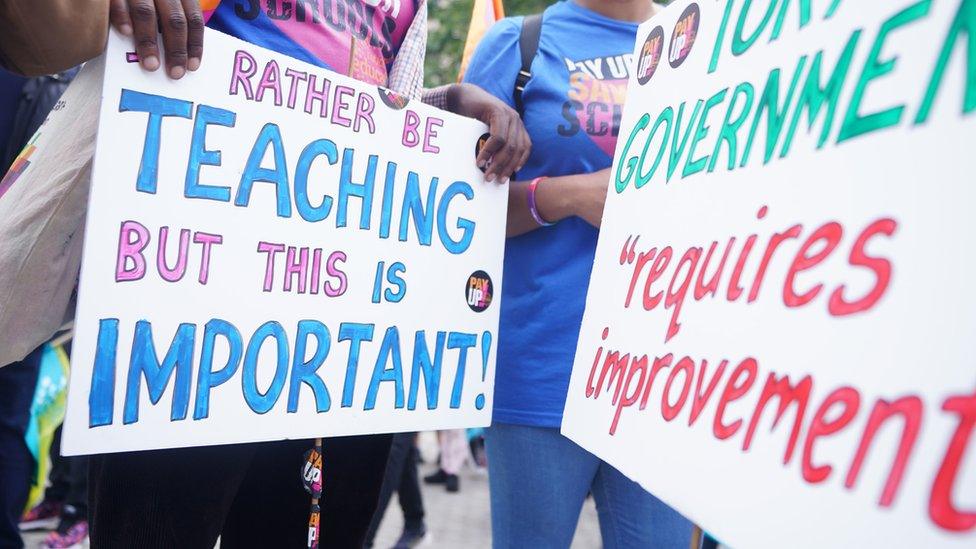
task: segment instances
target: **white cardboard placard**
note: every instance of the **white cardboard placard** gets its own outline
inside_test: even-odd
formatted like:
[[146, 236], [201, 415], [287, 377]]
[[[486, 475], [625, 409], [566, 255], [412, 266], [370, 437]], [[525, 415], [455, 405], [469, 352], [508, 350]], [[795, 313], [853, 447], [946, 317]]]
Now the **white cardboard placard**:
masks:
[[383, 90], [208, 30], [206, 57], [201, 70], [178, 81], [138, 68], [129, 41], [113, 34], [107, 47], [103, 96], [81, 278], [64, 445], [66, 455], [284, 439], [483, 426], [490, 422], [507, 193], [504, 187], [486, 184], [474, 161], [476, 145], [487, 129], [480, 123], [389, 95]]
[[970, 32], [976, 27], [976, 3], [969, 1], [678, 1], [640, 27], [631, 79], [562, 430], [733, 547], [972, 547], [976, 542], [976, 453], [972, 436], [976, 418], [976, 362], [972, 354], [976, 328], [974, 178], [976, 171], [976, 57]]

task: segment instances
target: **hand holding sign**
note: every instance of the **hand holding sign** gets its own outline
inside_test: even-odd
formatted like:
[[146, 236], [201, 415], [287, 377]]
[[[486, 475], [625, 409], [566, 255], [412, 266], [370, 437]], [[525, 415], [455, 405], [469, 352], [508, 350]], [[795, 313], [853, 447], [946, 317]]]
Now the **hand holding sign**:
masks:
[[489, 126], [489, 138], [478, 154], [477, 165], [485, 170], [487, 181], [505, 184], [525, 163], [531, 152], [531, 141], [517, 112], [480, 88], [470, 84], [461, 84], [450, 87], [448, 94], [448, 109], [461, 115], [479, 120]]
[[[160, 50], [158, 46], [159, 31], [162, 33], [165, 65], [169, 76], [174, 79], [180, 79], [187, 70], [196, 71], [200, 66], [203, 53], [204, 19], [199, 0], [168, 1], [140, 0], [110, 0], [110, 22], [123, 35], [132, 36], [142, 67], [150, 72], [160, 68]], [[206, 4], [213, 3], [205, 0]]]

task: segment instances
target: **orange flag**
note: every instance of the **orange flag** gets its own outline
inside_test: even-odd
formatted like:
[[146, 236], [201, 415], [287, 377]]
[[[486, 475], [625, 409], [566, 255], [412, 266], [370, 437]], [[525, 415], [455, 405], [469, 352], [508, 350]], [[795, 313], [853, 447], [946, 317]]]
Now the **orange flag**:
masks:
[[504, 10], [502, 0], [474, 0], [472, 16], [463, 53], [462, 61], [458, 79], [461, 80], [478, 44], [488, 29], [498, 20], [504, 17]]

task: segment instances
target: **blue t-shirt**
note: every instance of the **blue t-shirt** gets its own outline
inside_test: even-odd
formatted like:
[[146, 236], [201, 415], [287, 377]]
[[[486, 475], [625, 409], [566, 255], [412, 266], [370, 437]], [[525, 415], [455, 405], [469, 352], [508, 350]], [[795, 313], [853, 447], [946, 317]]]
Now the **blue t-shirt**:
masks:
[[[541, 228], [506, 241], [493, 421], [547, 427], [560, 425], [585, 303], [585, 299], [599, 232], [580, 218], [574, 216], [548, 228]], [[524, 181], [539, 176], [556, 176], [595, 172], [611, 166], [638, 24], [609, 19], [568, 0], [545, 10], [538, 52], [531, 67], [533, 76], [524, 91], [524, 121], [533, 144], [532, 155], [517, 176]], [[502, 19], [487, 32], [471, 62], [464, 79], [481, 87], [512, 106], [515, 77], [521, 67], [519, 41], [522, 17]]]

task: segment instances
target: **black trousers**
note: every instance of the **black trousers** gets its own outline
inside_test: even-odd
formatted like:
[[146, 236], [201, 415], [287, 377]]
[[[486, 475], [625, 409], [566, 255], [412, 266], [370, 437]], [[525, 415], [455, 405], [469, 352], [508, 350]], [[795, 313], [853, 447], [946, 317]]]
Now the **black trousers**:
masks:
[[88, 460], [87, 456], [64, 457], [60, 456], [60, 447], [62, 427], [58, 427], [55, 432], [50, 451], [51, 465], [49, 480], [50, 484], [45, 492], [45, 500], [62, 503], [74, 507], [77, 514], [83, 518], [87, 516], [88, 508]]
[[416, 433], [400, 433], [394, 435], [390, 456], [386, 469], [377, 507], [367, 532], [365, 547], [372, 547], [376, 533], [394, 492], [398, 493], [399, 504], [403, 512], [405, 529], [417, 530], [424, 526], [425, 515], [417, 470], [419, 459], [419, 452], [415, 445]]
[[423, 526], [425, 514], [418, 475], [419, 451], [412, 442], [403, 467], [403, 471], [397, 491], [399, 503], [404, 515], [405, 527], [415, 530]]
[[22, 361], [0, 368], [0, 549], [23, 547], [18, 525], [28, 498], [31, 478], [35, 469], [34, 459], [27, 446], [24, 438], [30, 415], [30, 409], [38, 376], [41, 353], [39, 348]]
[[[300, 476], [304, 453], [312, 447], [312, 441], [304, 440], [111, 454], [91, 457], [89, 487], [91, 548], [151, 548], [212, 549], [220, 535], [221, 548], [306, 548], [310, 497], [303, 489]], [[376, 507], [391, 444], [391, 434], [327, 439], [323, 443], [324, 495], [321, 504], [321, 548], [360, 549]]]

